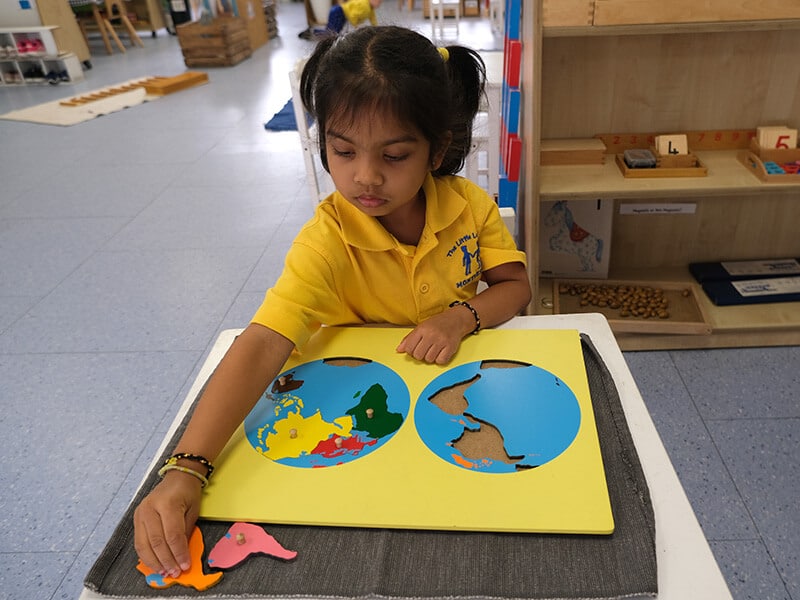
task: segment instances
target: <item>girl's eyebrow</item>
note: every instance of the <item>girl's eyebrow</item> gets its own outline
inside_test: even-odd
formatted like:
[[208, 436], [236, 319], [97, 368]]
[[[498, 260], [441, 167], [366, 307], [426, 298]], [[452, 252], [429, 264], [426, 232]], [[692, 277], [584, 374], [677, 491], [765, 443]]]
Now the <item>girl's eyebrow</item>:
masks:
[[[410, 142], [414, 142], [419, 139], [413, 134], [406, 134], [395, 138], [385, 140], [380, 144], [383, 146], [387, 146], [399, 143]], [[335, 130], [328, 130], [327, 136], [331, 138], [336, 138], [348, 143], [354, 144], [355, 142], [342, 133], [338, 132]]]

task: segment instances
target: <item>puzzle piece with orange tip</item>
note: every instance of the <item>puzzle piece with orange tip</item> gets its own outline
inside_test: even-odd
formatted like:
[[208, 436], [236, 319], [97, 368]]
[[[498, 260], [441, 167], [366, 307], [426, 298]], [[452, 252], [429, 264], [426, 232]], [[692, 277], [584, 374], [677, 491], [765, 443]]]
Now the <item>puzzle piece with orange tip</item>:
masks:
[[152, 588], [163, 589], [177, 584], [187, 587], [193, 587], [199, 591], [203, 591], [217, 584], [223, 576], [222, 571], [206, 575], [203, 571], [202, 557], [204, 549], [204, 543], [201, 530], [196, 526], [189, 539], [189, 545], [191, 560], [191, 567], [175, 578], [161, 575], [146, 567], [140, 560], [136, 568], [145, 576], [147, 584]]
[[251, 554], [261, 553], [287, 560], [291, 560], [297, 556], [297, 552], [285, 549], [277, 540], [258, 525], [247, 523], [238, 522], [233, 524], [228, 531], [212, 549], [209, 554], [208, 563], [210, 567], [224, 569], [232, 567], [243, 561]]

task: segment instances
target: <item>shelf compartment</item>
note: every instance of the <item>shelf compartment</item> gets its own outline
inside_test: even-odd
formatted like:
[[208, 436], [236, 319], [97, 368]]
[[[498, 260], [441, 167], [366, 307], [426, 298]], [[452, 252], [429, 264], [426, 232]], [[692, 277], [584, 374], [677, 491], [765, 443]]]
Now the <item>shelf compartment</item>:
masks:
[[[695, 151], [698, 157], [708, 169], [708, 177], [686, 178], [656, 178], [638, 179], [624, 178], [614, 161], [606, 161], [605, 165], [553, 166], [542, 166], [539, 170], [541, 200], [595, 198], [599, 197], [628, 198], [658, 197], [663, 198], [692, 196], [723, 196], [733, 194], [739, 195], [764, 192], [766, 184], [755, 177], [749, 169], [744, 167], [737, 157], [737, 151]], [[771, 183], [770, 188], [796, 188], [800, 186], [800, 179]]]
[[[69, 52], [59, 53], [53, 34], [55, 26], [0, 28], [0, 47], [4, 51], [0, 57], [0, 84], [8, 85], [72, 83], [84, 79], [82, 67], [75, 54]], [[38, 51], [18, 53], [17, 42], [21, 40], [36, 40]]]
[[[670, 281], [604, 280], [597, 281], [552, 279], [553, 309], [554, 314], [601, 313], [606, 317], [612, 330], [616, 333], [703, 335], [711, 334], [711, 327], [697, 297], [696, 286], [687, 283]], [[588, 302], [578, 290], [593, 290], [602, 293], [610, 290], [612, 294], [616, 294], [616, 289], [658, 290], [668, 302], [668, 317], [630, 315], [624, 316], [620, 308], [594, 305]]]
[[[21, 58], [32, 58], [58, 54], [57, 46], [53, 35], [53, 31], [58, 28], [54, 26], [32, 26], [30, 27], [18, 27], [4, 28], [0, 29], [0, 45], [4, 48], [6, 57]], [[38, 44], [38, 50], [25, 51], [20, 52], [19, 42], [24, 42], [31, 41]], [[12, 50], [9, 53], [9, 46]]]

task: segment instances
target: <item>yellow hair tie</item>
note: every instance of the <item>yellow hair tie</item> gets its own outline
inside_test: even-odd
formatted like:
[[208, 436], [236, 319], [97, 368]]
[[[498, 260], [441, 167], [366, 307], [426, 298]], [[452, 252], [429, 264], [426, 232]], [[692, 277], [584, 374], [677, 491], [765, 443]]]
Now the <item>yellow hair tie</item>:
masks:
[[447, 62], [449, 58], [449, 52], [447, 48], [443, 47], [438, 47], [437, 50], [442, 58], [443, 62]]

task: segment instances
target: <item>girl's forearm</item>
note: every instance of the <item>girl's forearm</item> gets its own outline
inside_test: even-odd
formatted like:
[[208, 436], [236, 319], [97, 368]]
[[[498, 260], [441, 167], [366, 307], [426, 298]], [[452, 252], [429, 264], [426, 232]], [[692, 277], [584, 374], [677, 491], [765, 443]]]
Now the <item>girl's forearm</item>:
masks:
[[253, 407], [285, 363], [294, 347], [291, 341], [270, 329], [259, 325], [251, 324], [236, 339], [216, 369], [197, 404], [193, 415], [176, 448], [176, 452], [192, 453], [214, 461], [232, 435]]
[[531, 298], [531, 291], [526, 269], [521, 263], [510, 263], [493, 269], [487, 282], [489, 286], [468, 302], [476, 309], [480, 317], [482, 329], [498, 325], [517, 315], [527, 306]]

